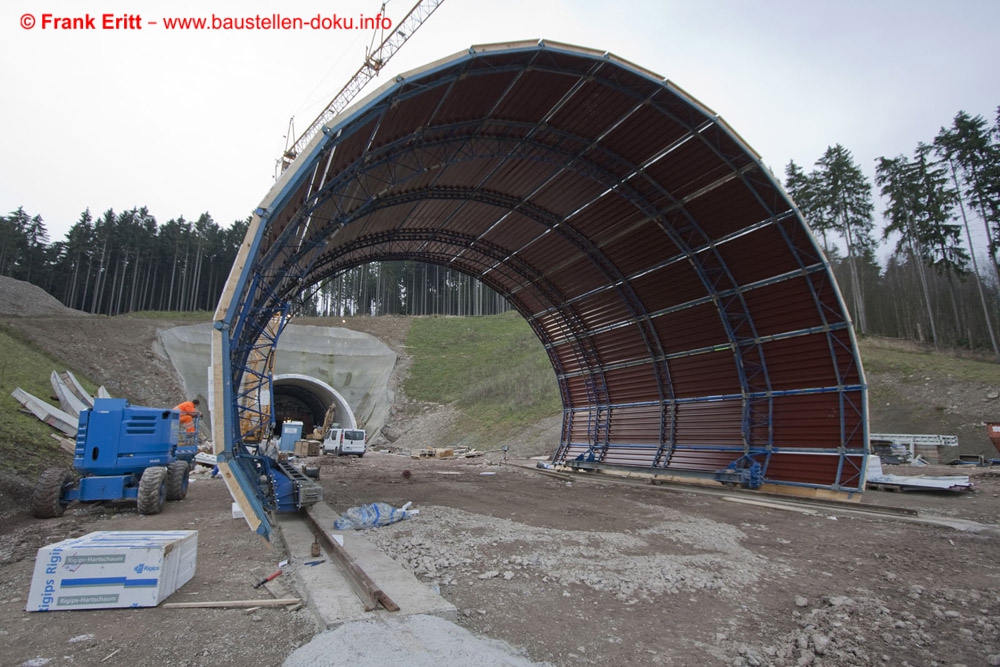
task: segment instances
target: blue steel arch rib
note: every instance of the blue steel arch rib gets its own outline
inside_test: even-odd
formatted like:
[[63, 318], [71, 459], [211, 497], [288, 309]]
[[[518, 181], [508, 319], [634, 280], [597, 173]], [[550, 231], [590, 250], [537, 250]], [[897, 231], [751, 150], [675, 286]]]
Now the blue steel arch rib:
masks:
[[[765, 483], [849, 492], [860, 491], [867, 438], [864, 377], [846, 310], [826, 260], [797, 210], [754, 153], [715, 114], [669, 82], [615, 57], [566, 45], [527, 43], [474, 49], [403, 76], [332, 121], [278, 181], [255, 215], [217, 313], [216, 386], [223, 388], [212, 414], [222, 415], [215, 434], [224, 458], [234, 462], [240, 492], [255, 493], [242, 469], [233, 387], [240, 387], [246, 357], [265, 318], [326, 276], [371, 259], [412, 259], [446, 264], [478, 278], [508, 298], [540, 337], [556, 372], [565, 409], [559, 461], [589, 454], [596, 462], [681, 474], [709, 475], [728, 464], [754, 456]], [[818, 360], [818, 340], [823, 340], [827, 361]]]

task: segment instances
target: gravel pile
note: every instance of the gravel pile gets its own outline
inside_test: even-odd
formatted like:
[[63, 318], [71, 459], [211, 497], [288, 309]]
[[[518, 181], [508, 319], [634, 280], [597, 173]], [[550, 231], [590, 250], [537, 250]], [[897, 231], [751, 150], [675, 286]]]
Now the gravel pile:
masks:
[[[738, 667], [825, 665], [832, 667], [899, 664], [905, 666], [951, 664], [958, 666], [966, 662], [944, 663], [937, 646], [942, 637], [937, 636], [943, 622], [949, 633], [960, 637], [979, 653], [987, 654], [986, 665], [1000, 665], [1000, 653], [996, 649], [999, 639], [996, 613], [998, 602], [996, 595], [984, 595], [977, 591], [946, 590], [931, 594], [921, 585], [910, 585], [898, 592], [905, 593], [907, 600], [902, 607], [882, 599], [871, 591], [856, 588], [850, 595], [827, 595], [815, 601], [796, 595], [794, 616], [798, 628], [765, 644], [750, 644], [722, 634], [716, 636], [719, 658], [736, 653], [739, 657], [725, 663]], [[898, 581], [894, 573], [882, 572], [889, 583]], [[912, 658], [900, 661], [901, 653]]]
[[87, 313], [65, 307], [55, 298], [39, 287], [29, 283], [0, 275], [0, 315], [25, 317], [48, 316], [87, 316]]
[[[663, 506], [639, 505], [640, 510], [655, 518], [646, 529], [624, 533], [539, 528], [507, 520], [445, 507], [421, 507], [420, 517], [363, 533], [369, 540], [424, 580], [444, 586], [473, 584], [478, 580], [499, 578], [516, 583], [535, 581], [552, 582], [563, 586], [580, 585], [611, 595], [628, 605], [657, 595], [709, 591], [724, 596], [737, 596], [773, 565], [738, 544], [744, 533], [732, 526], [700, 520]], [[517, 554], [497, 547], [517, 543]], [[668, 545], [666, 549], [650, 548], [660, 544]]]

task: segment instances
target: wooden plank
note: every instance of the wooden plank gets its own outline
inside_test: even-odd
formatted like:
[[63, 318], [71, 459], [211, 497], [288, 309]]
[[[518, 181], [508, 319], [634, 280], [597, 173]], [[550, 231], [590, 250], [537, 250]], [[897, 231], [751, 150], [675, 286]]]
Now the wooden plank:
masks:
[[76, 449], [75, 442], [63, 437], [53, 433], [49, 435], [54, 439], [60, 444], [60, 448], [67, 452], [71, 454], [75, 454]]
[[229, 461], [222, 461], [217, 463], [221, 475], [226, 484], [231, 496], [243, 512], [245, 520], [252, 531], [257, 532], [258, 528], [262, 523], [262, 519], [258, 516], [231, 469]]
[[280, 599], [264, 599], [221, 601], [189, 602], [167, 603], [162, 604], [161, 607], [166, 608], [234, 608], [269, 607], [292, 605], [301, 603], [301, 598], [282, 598]]
[[798, 507], [770, 502], [756, 500], [729, 496], [723, 496], [721, 500], [759, 507], [784, 511], [791, 511], [814, 516], [818, 515], [818, 512], [810, 508]]

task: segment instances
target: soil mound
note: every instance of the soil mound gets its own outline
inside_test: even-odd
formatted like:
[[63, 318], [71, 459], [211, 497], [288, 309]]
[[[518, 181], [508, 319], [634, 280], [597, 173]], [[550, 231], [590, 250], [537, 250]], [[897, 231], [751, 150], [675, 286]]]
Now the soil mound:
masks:
[[40, 287], [33, 284], [8, 277], [0, 276], [0, 315], [27, 317], [50, 316], [88, 316], [88, 313], [66, 307]]

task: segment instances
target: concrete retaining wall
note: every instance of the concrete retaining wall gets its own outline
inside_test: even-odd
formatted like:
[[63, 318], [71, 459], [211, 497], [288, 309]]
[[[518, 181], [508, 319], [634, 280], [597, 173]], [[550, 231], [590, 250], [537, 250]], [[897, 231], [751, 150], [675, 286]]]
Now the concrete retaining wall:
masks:
[[[354, 415], [357, 424], [373, 435], [384, 425], [393, 401], [393, 392], [387, 387], [396, 359], [396, 353], [372, 335], [343, 328], [308, 326], [289, 324], [280, 337], [274, 371], [275, 375], [302, 375], [312, 377], [329, 385], [345, 398]], [[211, 364], [210, 353], [211, 322], [197, 325], [177, 327], [160, 332], [159, 338], [184, 387], [186, 397], [208, 396], [208, 370]]]

